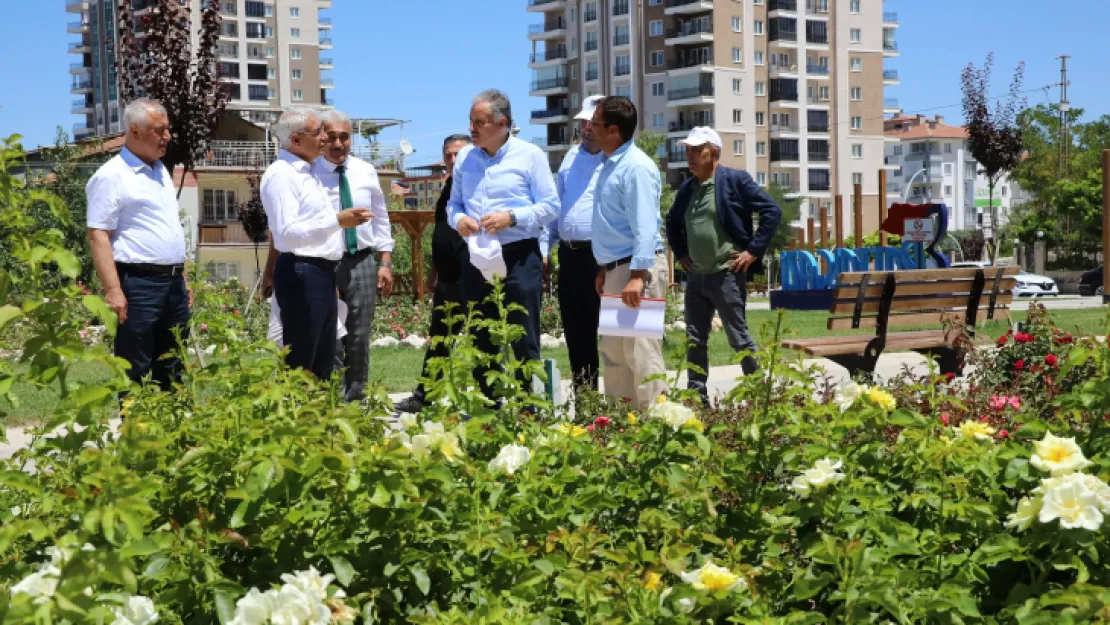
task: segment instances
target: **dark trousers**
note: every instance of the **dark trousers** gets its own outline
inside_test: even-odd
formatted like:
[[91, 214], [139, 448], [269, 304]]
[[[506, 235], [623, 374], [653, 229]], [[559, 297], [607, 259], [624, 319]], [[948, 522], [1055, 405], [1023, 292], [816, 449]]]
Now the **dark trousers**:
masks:
[[285, 362], [291, 367], [309, 370], [319, 379], [327, 380], [333, 371], [336, 347], [337, 305], [334, 262], [330, 267], [328, 261], [302, 258], [283, 252], [277, 260], [274, 272], [274, 290], [280, 309], [284, 345], [290, 349]]
[[344, 393], [347, 401], [357, 401], [363, 398], [369, 375], [369, 346], [376, 300], [378, 265], [372, 252], [364, 251], [355, 255], [346, 254], [339, 262], [335, 276], [339, 295], [348, 308], [345, 326], [347, 333], [336, 347], [336, 367], [344, 368]]
[[599, 370], [598, 335], [598, 323], [600, 311], [600, 298], [596, 289], [596, 279], [599, 269], [589, 244], [574, 250], [565, 243], [559, 246], [559, 267], [557, 293], [575, 389], [597, 390]]
[[[450, 332], [457, 333], [463, 329], [460, 323], [449, 329], [446, 323], [447, 316], [465, 315], [466, 306], [460, 281], [447, 281], [439, 280], [436, 285], [433, 297], [433, 308], [429, 331], [429, 341], [436, 337], [446, 337]], [[422, 377], [431, 378], [428, 368], [429, 360], [433, 358], [449, 358], [449, 346], [442, 343], [436, 344], [429, 343], [429, 347], [426, 351], [422, 369]], [[414, 390], [414, 396], [423, 402], [428, 392], [421, 381]], [[457, 304], [450, 313], [442, 309], [448, 302]]]
[[[511, 347], [517, 361], [540, 360], [540, 327], [539, 318], [542, 299], [543, 281], [543, 268], [542, 257], [537, 239], [527, 239], [502, 246], [502, 252], [507, 271], [503, 288], [503, 305], [518, 304], [525, 310], [508, 312], [508, 322], [523, 327], [525, 331], [524, 336], [512, 343]], [[485, 280], [480, 271], [467, 262], [463, 275], [463, 289], [468, 302], [473, 302], [478, 312], [487, 319], [497, 319], [496, 305], [484, 302], [491, 292], [491, 286]], [[487, 331], [478, 329], [475, 336], [475, 344], [477, 348], [490, 355], [498, 353]], [[484, 376], [491, 369], [483, 367], [475, 372], [481, 390], [487, 398], [493, 399], [493, 393]], [[531, 381], [523, 381], [529, 389]]]
[[164, 390], [169, 390], [174, 382], [180, 382], [182, 365], [176, 353], [179, 346], [173, 330], [179, 328], [182, 340], [188, 339], [190, 314], [186, 282], [182, 276], [137, 274], [121, 268], [119, 274], [122, 290], [127, 300], [126, 321], [119, 326], [114, 345], [115, 355], [128, 361], [131, 367], [127, 374], [133, 382], [140, 383], [147, 375]]
[[[688, 372], [688, 388], [699, 391], [706, 398], [708, 393], [706, 385], [709, 366], [707, 348], [714, 312], [719, 314], [730, 346], [738, 352], [746, 350], [755, 353], [757, 346], [748, 329], [746, 318], [747, 278], [746, 272], [721, 271], [713, 274], [702, 274], [690, 271], [685, 296], [685, 319], [687, 336], [690, 342], [687, 352], [688, 362], [701, 368], [705, 373]], [[744, 373], [749, 374], [758, 369], [758, 364], [752, 356], [746, 356], [741, 363]]]

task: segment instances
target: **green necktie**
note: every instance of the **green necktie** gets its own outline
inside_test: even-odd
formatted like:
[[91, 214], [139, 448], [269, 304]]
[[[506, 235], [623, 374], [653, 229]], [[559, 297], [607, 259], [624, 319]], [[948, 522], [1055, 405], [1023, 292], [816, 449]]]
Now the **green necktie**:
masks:
[[[335, 168], [339, 176], [339, 185], [342, 209], [346, 209], [353, 208], [353, 201], [348, 179], [347, 179], [344, 166], [340, 165]], [[353, 255], [358, 252], [358, 238], [356, 228], [344, 228], [345, 239], [347, 252]]]

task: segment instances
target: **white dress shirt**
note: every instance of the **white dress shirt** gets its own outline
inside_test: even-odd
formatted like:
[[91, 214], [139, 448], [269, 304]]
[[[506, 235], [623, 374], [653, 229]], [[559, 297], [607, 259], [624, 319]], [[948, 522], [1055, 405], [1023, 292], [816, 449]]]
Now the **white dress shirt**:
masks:
[[[350, 187], [353, 203], [352, 208], [369, 208], [373, 215], [372, 219], [356, 228], [359, 250], [370, 249], [380, 252], [393, 252], [394, 245], [384, 193], [380, 186], [378, 175], [373, 165], [357, 157], [349, 156], [344, 163], [346, 176]], [[319, 157], [313, 165], [313, 172], [321, 181], [328, 195], [335, 212], [343, 210], [336, 165], [323, 157]], [[346, 243], [345, 234], [340, 234], [344, 251], [346, 251]]]
[[343, 251], [340, 227], [336, 213], [320, 180], [312, 174], [312, 164], [282, 149], [278, 159], [268, 167], [261, 180], [260, 191], [261, 199], [267, 215], [275, 249], [281, 252], [336, 261], [342, 257]]
[[117, 262], [174, 265], [185, 263], [186, 255], [184, 230], [181, 224], [180, 211], [172, 177], [159, 160], [149, 166], [125, 147], [119, 154], [100, 167], [87, 184], [87, 228], [109, 231], [114, 258]]

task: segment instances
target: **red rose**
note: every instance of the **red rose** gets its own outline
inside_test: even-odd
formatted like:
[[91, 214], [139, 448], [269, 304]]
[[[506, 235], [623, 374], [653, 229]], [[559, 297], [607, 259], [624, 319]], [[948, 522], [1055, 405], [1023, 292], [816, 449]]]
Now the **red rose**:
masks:
[[595, 425], [600, 428], [604, 428], [609, 426], [611, 422], [608, 416], [601, 415], [596, 418], [594, 422]]
[[1004, 439], [1009, 437], [1009, 432], [1005, 429], [1003, 429], [998, 432], [999, 439], [1000, 438]]
[[1045, 364], [1053, 367], [1058, 364], [1058, 357], [1053, 354], [1048, 354], [1045, 358]]
[[950, 417], [949, 413], [941, 413], [940, 418], [941, 422], [947, 427], [950, 423]]
[[591, 433], [595, 431], [595, 425], [593, 424], [591, 424], [586, 426], [586, 430]]
[[951, 383], [955, 378], [955, 373], [951, 372], [949, 372], [945, 374], [946, 382]]
[[996, 343], [999, 347], [1005, 346], [1007, 344], [1008, 340], [1008, 336], [1007, 335], [1003, 335], [1001, 336], [1000, 336]]
[[1034, 337], [1028, 333], [1020, 332], [1015, 335], [1015, 341], [1022, 344], [1034, 342]]
[[1014, 363], [1014, 368], [1016, 371], [1020, 371], [1024, 369], [1025, 365], [1025, 361], [1023, 359], [1019, 359], [1018, 361]]
[[233, 313], [236, 316], [240, 316], [240, 311], [238, 310], [234, 310]]

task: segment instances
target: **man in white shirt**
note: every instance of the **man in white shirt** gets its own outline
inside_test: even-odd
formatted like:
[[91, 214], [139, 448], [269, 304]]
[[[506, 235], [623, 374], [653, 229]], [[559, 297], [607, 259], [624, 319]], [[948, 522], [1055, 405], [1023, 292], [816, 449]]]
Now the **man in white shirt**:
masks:
[[[336, 367], [345, 369], [344, 393], [348, 401], [362, 400], [369, 373], [369, 345], [377, 290], [381, 290], [383, 297], [388, 297], [393, 289], [392, 252], [394, 244], [384, 194], [380, 186], [377, 172], [372, 164], [350, 155], [352, 126], [348, 116], [336, 110], [321, 113], [326, 139], [323, 155], [317, 159], [313, 167], [314, 174], [322, 181], [335, 212], [354, 207], [368, 207], [373, 215], [370, 221], [355, 228], [347, 228], [342, 231], [343, 256], [338, 264], [336, 279], [339, 295], [348, 308], [346, 335], [337, 347]], [[375, 253], [381, 255], [380, 266], [375, 259]]]
[[284, 344], [290, 349], [286, 361], [290, 367], [307, 369], [323, 381], [329, 378], [333, 370], [336, 350], [335, 329], [337, 316], [335, 270], [343, 254], [341, 228], [356, 227], [370, 220], [371, 214], [368, 208], [352, 208], [336, 212], [321, 182], [312, 174], [312, 164], [322, 151], [325, 136], [323, 124], [311, 109], [298, 109], [285, 112], [272, 131], [283, 147], [277, 160], [268, 167], [261, 181], [260, 196], [268, 218], [273, 248], [278, 254], [273, 271], [274, 294], [280, 306]]
[[131, 102], [124, 111], [123, 123], [127, 136], [121, 152], [102, 166], [89, 181], [86, 188], [88, 238], [95, 269], [106, 293], [105, 300], [120, 320], [113, 352], [130, 363], [129, 378], [139, 384], [148, 375], [165, 391], [180, 379], [181, 362], [174, 356], [160, 358], [175, 351], [179, 347], [173, 330], [178, 329], [183, 339], [188, 337], [191, 297], [185, 274], [185, 241], [172, 174], [160, 162], [171, 139], [167, 114], [161, 103], [144, 98]]
[[[474, 99], [470, 115], [470, 130], [474, 145], [466, 147], [459, 152], [453, 175], [454, 182], [447, 208], [448, 222], [465, 239], [483, 232], [493, 236], [495, 246], [500, 248], [506, 274], [504, 278], [504, 305], [517, 304], [525, 310], [508, 312], [508, 322], [524, 327], [524, 336], [511, 344], [514, 354], [519, 362], [540, 360], [539, 323], [543, 284], [543, 262], [538, 239], [542, 228], [558, 217], [559, 200], [546, 154], [539, 147], [511, 136], [512, 120], [510, 101], [504, 93], [491, 89], [481, 93]], [[463, 271], [463, 290], [468, 302], [474, 303], [478, 312], [487, 318], [497, 318], [497, 308], [485, 301], [491, 291], [488, 281], [475, 265], [476, 252], [471, 248], [470, 263]], [[475, 345], [488, 355], [496, 352], [488, 332], [480, 329], [475, 336]], [[488, 369], [482, 368], [475, 373], [483, 392], [491, 400], [494, 396], [485, 376]]]

